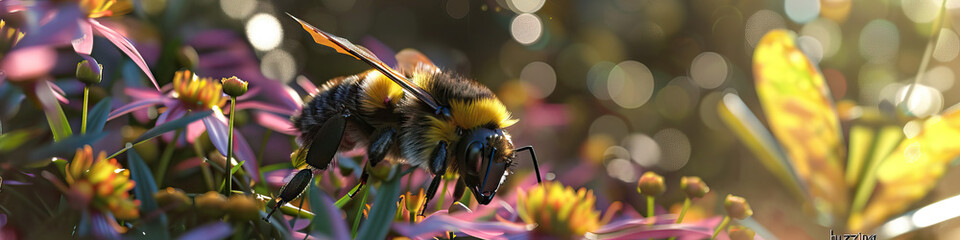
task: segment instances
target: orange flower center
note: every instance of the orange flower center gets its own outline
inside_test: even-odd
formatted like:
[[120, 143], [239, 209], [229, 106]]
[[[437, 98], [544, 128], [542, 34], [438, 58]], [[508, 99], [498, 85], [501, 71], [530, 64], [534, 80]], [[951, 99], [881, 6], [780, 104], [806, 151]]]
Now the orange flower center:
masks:
[[174, 96], [191, 109], [201, 109], [203, 110], [221, 106], [227, 101], [223, 96], [221, 83], [210, 78], [200, 78], [189, 70], [185, 70], [176, 72], [173, 80]]

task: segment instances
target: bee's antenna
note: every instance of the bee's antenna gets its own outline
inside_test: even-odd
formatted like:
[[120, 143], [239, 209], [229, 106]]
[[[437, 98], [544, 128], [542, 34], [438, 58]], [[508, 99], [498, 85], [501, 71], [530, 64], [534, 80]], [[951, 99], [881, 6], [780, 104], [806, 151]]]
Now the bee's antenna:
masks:
[[526, 146], [515, 149], [515, 151], [519, 152], [520, 151], [529, 151], [530, 155], [532, 159], [536, 174], [538, 183], [542, 183], [542, 181], [539, 168], [538, 163], [533, 146]]

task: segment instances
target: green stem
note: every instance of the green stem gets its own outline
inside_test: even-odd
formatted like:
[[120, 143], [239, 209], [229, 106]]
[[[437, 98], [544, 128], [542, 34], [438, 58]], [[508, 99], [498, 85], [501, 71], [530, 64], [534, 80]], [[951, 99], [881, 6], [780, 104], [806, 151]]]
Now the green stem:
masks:
[[156, 182], [161, 187], [164, 179], [164, 176], [169, 165], [177, 142], [183, 130], [184, 129], [177, 129], [174, 134], [173, 141], [169, 142], [161, 156], [160, 164], [157, 170], [154, 174]]
[[209, 190], [214, 190], [215, 188], [213, 177], [210, 169], [209, 164], [203, 154], [202, 146], [200, 146], [200, 141], [194, 141], [193, 145], [195, 153], [199, 158], [203, 160], [203, 163], [200, 164], [202, 176], [203, 175], [204, 182], [205, 182]]
[[652, 196], [647, 196], [647, 217], [650, 218], [654, 216], [654, 197]]
[[81, 128], [81, 135], [85, 134], [87, 124], [88, 114], [88, 105], [89, 91], [89, 87], [85, 86], [84, 88], [83, 97], [82, 113]]
[[685, 200], [683, 206], [679, 215], [676, 221], [676, 223], [681, 223], [687, 211], [691, 204], [691, 199], [689, 198], [685, 198]]
[[[691, 204], [691, 200], [688, 196], [687, 198], [685, 198], [683, 206], [679, 215], [675, 223], [679, 224], [680, 223], [681, 223], [687, 211]], [[675, 240], [676, 238], [676, 236], [672, 236], [674, 237], [670, 237], [669, 240]]]
[[443, 209], [446, 193], [445, 190], [447, 189], [448, 181], [449, 180], [443, 179], [443, 184], [439, 194], [440, 194], [438, 202], [436, 207], [436, 211], [439, 211]]
[[[335, 202], [335, 206], [338, 208], [341, 208], [348, 203], [351, 198], [348, 193], [342, 197]], [[352, 188], [349, 192], [352, 192], [360, 190], [358, 188], [362, 186], [359, 184], [356, 185], [356, 186]]]
[[351, 232], [353, 238], [356, 238], [357, 232], [359, 225], [365, 206], [364, 204], [366, 201], [368, 191], [364, 189], [363, 194], [361, 197], [361, 201], [354, 220]]
[[227, 186], [226, 190], [227, 196], [232, 190], [232, 174], [231, 167], [233, 156], [232, 149], [233, 151], [233, 132], [234, 120], [236, 108], [236, 97], [231, 97], [231, 103], [229, 123], [228, 130], [228, 139], [227, 154], [225, 164], [226, 165], [225, 169], [226, 174], [225, 178], [227, 182], [226, 185]]
[[715, 239], [716, 237], [722, 229], [725, 229], [730, 220], [730, 218], [729, 216], [725, 216], [721, 223], [717, 227], [714, 232], [711, 238], [711, 239]]
[[[266, 146], [267, 148], [268, 141], [273, 132], [272, 130], [267, 130], [263, 137], [261, 144], [261, 149], [257, 157], [256, 162], [257, 166], [261, 166], [263, 159], [263, 155], [266, 151]], [[265, 189], [267, 188], [265, 181], [262, 180], [258, 183]], [[259, 171], [259, 175], [260, 179], [265, 179], [263, 173], [263, 171]]]

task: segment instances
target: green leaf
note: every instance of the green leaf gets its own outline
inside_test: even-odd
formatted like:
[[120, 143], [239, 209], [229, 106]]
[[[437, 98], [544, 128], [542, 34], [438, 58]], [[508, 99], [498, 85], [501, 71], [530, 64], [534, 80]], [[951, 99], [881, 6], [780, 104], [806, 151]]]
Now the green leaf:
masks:
[[309, 195], [310, 207], [314, 214], [310, 228], [314, 232], [319, 232], [332, 239], [345, 239], [349, 238], [345, 221], [340, 217], [341, 215], [338, 209], [334, 207], [329, 196], [318, 188], [316, 184], [310, 184], [309, 191]]
[[102, 131], [104, 127], [108, 117], [110, 111], [111, 99], [110, 97], [106, 97], [100, 101], [92, 108], [88, 114], [86, 134], [94, 133], [98, 133]]
[[50, 103], [51, 109], [45, 109], [44, 111], [49, 125], [55, 141], [60, 141], [72, 135], [72, 130], [66, 117], [59, 103], [55, 103], [51, 104]]
[[231, 174], [236, 174], [237, 171], [242, 167], [245, 162], [246, 161], [242, 161], [237, 164], [237, 165], [232, 167], [231, 172]]
[[71, 156], [75, 153], [76, 149], [83, 147], [85, 145], [91, 145], [108, 134], [104, 132], [99, 133], [73, 136], [51, 144], [35, 149], [30, 156], [31, 161], [44, 160], [52, 157], [63, 156]]
[[135, 182], [134, 192], [135, 196], [141, 203], [141, 207], [140, 212], [141, 216], [156, 216], [139, 224], [133, 230], [128, 233], [140, 238], [151, 239], [171, 239], [167, 230], [167, 217], [162, 211], [158, 211], [158, 205], [153, 196], [157, 191], [157, 187], [153, 177], [149, 168], [143, 160], [132, 148], [128, 153], [128, 165], [131, 177]]
[[357, 239], [384, 239], [387, 235], [390, 229], [390, 225], [394, 219], [397, 210], [396, 203], [400, 194], [400, 181], [401, 177], [395, 177], [382, 183], [377, 193], [368, 217], [363, 223], [358, 232]]
[[209, 116], [213, 113], [212, 109], [207, 111], [199, 112], [190, 114], [175, 120], [164, 123], [149, 130], [139, 137], [134, 141], [136, 143], [148, 140], [167, 132], [182, 128], [193, 122], [201, 119], [205, 117]]
[[31, 139], [31, 137], [35, 131], [29, 130], [15, 130], [17, 131], [10, 132], [0, 135], [0, 153], [5, 153], [13, 150], [18, 148]]

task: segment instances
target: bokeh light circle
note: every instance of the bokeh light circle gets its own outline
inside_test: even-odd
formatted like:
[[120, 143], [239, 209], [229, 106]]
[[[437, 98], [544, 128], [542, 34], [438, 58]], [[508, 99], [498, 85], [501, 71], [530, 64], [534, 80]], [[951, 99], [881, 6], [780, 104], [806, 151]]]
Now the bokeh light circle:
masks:
[[621, 181], [631, 183], [637, 181], [637, 170], [635, 166], [628, 160], [620, 158], [616, 158], [608, 162], [606, 166], [607, 172], [611, 177], [621, 180]]
[[745, 39], [749, 45], [749, 46], [754, 47], [759, 41], [768, 31], [779, 28], [785, 28], [786, 23], [781, 15], [773, 11], [764, 9], [756, 12], [747, 19], [745, 33]]
[[520, 79], [529, 83], [536, 88], [536, 92], [532, 94], [533, 97], [542, 99], [550, 95], [554, 90], [557, 84], [557, 77], [553, 67], [546, 63], [537, 61], [538, 62], [532, 62], [526, 65], [522, 70], [520, 74]]
[[593, 121], [588, 129], [588, 135], [598, 135], [602, 134], [607, 135], [614, 139], [620, 139], [626, 136], [628, 132], [627, 123], [620, 118], [610, 115], [604, 115], [597, 118]]
[[702, 88], [707, 89], [713, 89], [718, 87], [724, 83], [729, 76], [729, 66], [723, 56], [714, 52], [703, 52], [696, 56], [693, 60], [690, 67], [690, 73], [691, 77], [696, 84]]
[[518, 13], [532, 13], [537, 11], [545, 5], [546, 0], [507, 0], [508, 7], [512, 10]]
[[632, 160], [641, 166], [646, 167], [651, 167], [656, 165], [659, 161], [661, 157], [661, 152], [660, 147], [654, 139], [646, 135], [637, 133], [629, 136], [624, 139], [624, 144], [629, 151]]
[[692, 148], [688, 137], [681, 131], [672, 128], [671, 128], [661, 130], [654, 135], [653, 139], [657, 142], [661, 149], [661, 159], [657, 165], [661, 168], [668, 171], [675, 171], [680, 169], [686, 165], [690, 157]]
[[816, 19], [819, 14], [821, 6], [819, 0], [784, 0], [784, 6], [786, 14], [791, 20], [797, 23], [805, 23]]
[[[943, 108], [943, 96], [937, 89], [921, 84], [911, 84], [902, 86], [897, 92], [897, 105], [906, 104], [905, 106], [908, 114], [918, 117], [926, 117], [937, 113]], [[909, 99], [905, 99], [909, 91], [911, 91], [910, 86], [913, 85], [912, 93], [910, 94]]]
[[468, 15], [470, 9], [470, 5], [469, 0], [448, 0], [445, 8], [448, 15], [455, 19], [462, 19]]
[[541, 20], [536, 15], [528, 13], [524, 13], [516, 16], [513, 20], [510, 28], [513, 38], [518, 42], [525, 45], [529, 45], [534, 43], [541, 38], [543, 31], [543, 26]]
[[809, 36], [815, 38], [820, 44], [823, 50], [823, 58], [829, 58], [835, 55], [839, 50], [842, 44], [843, 36], [839, 25], [835, 22], [826, 18], [819, 18], [804, 25], [800, 33], [804, 36]]
[[876, 63], [887, 62], [893, 60], [899, 50], [900, 40], [899, 31], [895, 24], [885, 19], [876, 19], [865, 25], [861, 32], [859, 42], [860, 52], [862, 56], [872, 62]]
[[904, 13], [910, 20], [919, 23], [928, 23], [934, 20], [937, 16], [939, 12], [941, 0], [901, 0], [901, 6]]
[[296, 63], [292, 55], [286, 51], [280, 49], [276, 49], [265, 54], [261, 60], [260, 70], [265, 77], [286, 83], [292, 80], [297, 75]]
[[643, 64], [636, 61], [629, 60], [617, 64], [611, 71], [608, 78], [608, 93], [615, 103], [624, 108], [631, 109], [640, 107], [648, 101], [653, 93], [654, 79], [650, 70]]
[[603, 62], [595, 63], [588, 71], [586, 80], [588, 89], [597, 99], [604, 100], [611, 100], [610, 95], [607, 89], [608, 87], [608, 77], [611, 71], [615, 66], [612, 62]]
[[815, 64], [819, 63], [822, 59], [824, 54], [824, 50], [821, 44], [817, 39], [810, 36], [802, 36], [797, 38], [797, 47]]
[[281, 43], [283, 36], [282, 27], [279, 22], [278, 19], [271, 15], [263, 13], [255, 15], [248, 20], [246, 24], [246, 35], [252, 46], [259, 51], [267, 51], [276, 48]]
[[942, 28], [939, 35], [933, 54], [933, 58], [939, 61], [944, 62], [948, 62], [952, 61], [957, 57], [960, 52], [960, 38], [955, 31], [947, 28]]
[[235, 19], [242, 19], [248, 16], [253, 13], [256, 8], [257, 2], [256, 0], [221, 0], [219, 1], [222, 11], [229, 17]]
[[954, 83], [956, 77], [954, 71], [950, 68], [946, 66], [936, 66], [927, 71], [920, 82], [922, 84], [932, 87], [941, 91], [946, 91], [951, 89]]

